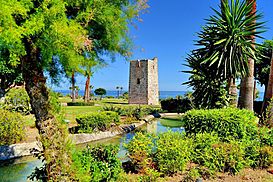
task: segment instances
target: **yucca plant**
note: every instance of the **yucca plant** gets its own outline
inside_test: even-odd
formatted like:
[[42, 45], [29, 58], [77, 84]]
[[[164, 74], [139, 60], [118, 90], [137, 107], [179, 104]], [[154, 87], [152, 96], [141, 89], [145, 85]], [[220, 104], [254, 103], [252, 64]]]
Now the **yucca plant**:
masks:
[[202, 63], [209, 63], [209, 66], [217, 66], [217, 77], [227, 79], [231, 77], [236, 77], [234, 78], [245, 76], [248, 74], [248, 58], [256, 59], [256, 50], [254, 46], [253, 37], [263, 38], [259, 35], [264, 32], [264, 22], [257, 22], [262, 18], [262, 14], [251, 13], [252, 9], [252, 3], [249, 3], [245, 0], [232, 0], [230, 4], [226, 1], [222, 2], [223, 5], [220, 11], [213, 9], [216, 14], [210, 17], [207, 21], [207, 25], [203, 29], [199, 35], [199, 40], [197, 41], [197, 45], [202, 47], [197, 50], [203, 54], [205, 58]]
[[[200, 98], [205, 96], [214, 97], [211, 92], [214, 90], [220, 89], [226, 81], [245, 76], [249, 73], [248, 64], [248, 58], [256, 59], [256, 53], [255, 46], [253, 46], [253, 37], [258, 37], [263, 38], [259, 35], [264, 31], [263, 22], [257, 22], [263, 15], [255, 13], [252, 13], [252, 3], [250, 3], [245, 0], [232, 0], [229, 4], [228, 0], [222, 1], [219, 10], [213, 9], [215, 13], [214, 15], [210, 16], [202, 30], [198, 35], [199, 40], [197, 40], [196, 44], [199, 48], [193, 51], [193, 55], [188, 58], [189, 67], [196, 71], [189, 72], [194, 76], [190, 76], [190, 81], [186, 83], [193, 87], [195, 93], [192, 93]], [[214, 83], [218, 82], [213, 89], [204, 89], [214, 86], [212, 85], [205, 85], [206, 81]], [[201, 72], [203, 76], [203, 81], [197, 81], [197, 77]], [[197, 60], [197, 65], [195, 65], [193, 57]], [[208, 71], [204, 71], [204, 66], [205, 68]], [[204, 85], [201, 88], [200, 85]], [[200, 92], [200, 95], [196, 94]]]

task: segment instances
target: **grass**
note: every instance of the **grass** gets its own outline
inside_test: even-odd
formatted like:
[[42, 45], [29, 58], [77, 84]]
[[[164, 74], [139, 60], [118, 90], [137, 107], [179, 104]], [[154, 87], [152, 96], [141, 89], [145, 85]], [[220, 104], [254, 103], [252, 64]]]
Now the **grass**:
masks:
[[182, 124], [181, 120], [177, 119], [169, 118], [164, 118], [160, 119], [160, 122], [163, 126], [172, 128], [175, 127], [181, 127], [182, 125]]
[[[122, 99], [115, 99], [117, 98], [109, 99], [105, 98], [101, 100], [95, 100], [95, 106], [62, 106], [62, 109], [65, 116], [65, 119], [70, 120], [71, 124], [76, 123], [75, 119], [77, 115], [85, 113], [96, 112], [103, 110], [103, 107], [110, 104], [125, 107], [129, 106], [128, 104], [128, 100]], [[67, 97], [60, 97], [59, 100], [62, 104], [63, 103], [71, 102], [71, 98]], [[77, 99], [76, 102], [83, 102], [83, 99]]]
[[97, 112], [101, 110], [102, 110], [102, 106], [63, 106], [62, 109], [64, 113], [65, 117], [65, 119], [70, 120], [73, 124], [75, 121], [75, 119], [77, 115], [90, 112]]

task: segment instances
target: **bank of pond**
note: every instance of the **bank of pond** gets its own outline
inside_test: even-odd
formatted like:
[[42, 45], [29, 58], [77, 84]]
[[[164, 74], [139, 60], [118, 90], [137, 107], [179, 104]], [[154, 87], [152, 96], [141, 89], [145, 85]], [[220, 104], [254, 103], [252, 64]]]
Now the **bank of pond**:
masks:
[[[251, 111], [232, 108], [225, 108], [223, 109], [201, 110], [191, 110], [187, 112], [177, 120], [177, 118], [170, 118], [166, 119], [162, 118], [149, 122], [137, 131], [132, 131], [121, 136], [116, 137], [80, 145], [76, 146], [79, 150], [73, 154], [73, 163], [71, 167], [75, 174], [75, 181], [155, 181], [179, 175], [179, 180], [195, 181], [199, 179], [209, 179], [214, 178], [219, 174], [237, 175], [241, 171], [247, 169], [261, 169], [270, 171], [273, 163], [273, 130], [259, 123], [258, 119]], [[38, 160], [26, 161], [11, 163], [1, 167], [1, 172], [0, 176], [4, 179], [13, 179], [17, 176], [18, 181], [26, 179], [36, 164], [41, 165]], [[90, 124], [86, 125], [82, 122], [84, 125], [77, 131], [80, 133], [86, 131], [95, 131], [98, 127]], [[80, 120], [85, 121], [86, 116], [82, 116]], [[107, 144], [102, 146], [99, 144]]]
[[[92, 142], [77, 145], [77, 148], [83, 149], [87, 146], [94, 146], [102, 144], [107, 145], [111, 144], [120, 146], [119, 147], [118, 157], [123, 163], [129, 159], [126, 155], [126, 150], [124, 147], [124, 143], [128, 143], [135, 135], [136, 132], [141, 131], [152, 133], [160, 133], [168, 131], [168, 130], [181, 132], [184, 131], [181, 121], [178, 119], [157, 119], [148, 123], [142, 127], [121, 136], [117, 136]], [[42, 161], [36, 158], [31, 156], [25, 157], [14, 159], [7, 161], [2, 161], [0, 167], [0, 181], [11, 182], [20, 182], [27, 181], [27, 177], [33, 172], [36, 167], [42, 167]]]

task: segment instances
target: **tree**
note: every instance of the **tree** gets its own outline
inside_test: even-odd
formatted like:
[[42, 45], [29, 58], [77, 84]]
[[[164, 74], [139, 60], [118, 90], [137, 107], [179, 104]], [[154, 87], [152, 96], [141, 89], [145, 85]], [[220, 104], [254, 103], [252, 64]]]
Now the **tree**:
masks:
[[105, 95], [106, 95], [106, 90], [103, 88], [98, 88], [97, 90], [96, 88], [94, 92], [95, 94], [100, 96], [100, 99], [102, 99], [102, 96]]
[[120, 87], [118, 86], [116, 87], [117, 91], [117, 99], [119, 96], [119, 91]]
[[[24, 82], [36, 120], [36, 126], [39, 131], [40, 137], [44, 151], [44, 155], [46, 162], [46, 172], [48, 180], [59, 181], [71, 181], [71, 175], [69, 167], [71, 163], [69, 150], [65, 150], [65, 147], [59, 145], [68, 143], [63, 131], [57, 128], [57, 121], [51, 109], [44, 71], [50, 70], [53, 64], [58, 70], [62, 70], [67, 73], [68, 71], [79, 67], [84, 58], [83, 52], [90, 51], [92, 46], [97, 44], [101, 48], [99, 54], [104, 55], [104, 47], [120, 47], [119, 49], [126, 53], [127, 49], [122, 49], [123, 45], [130, 40], [128, 34], [128, 23], [138, 16], [147, 6], [146, 2], [141, 0], [119, 0], [115, 1], [105, 0], [50, 0], [46, 1], [28, 0], [1, 0], [0, 33], [0, 51], [8, 51], [8, 60], [11, 65], [21, 65]], [[103, 41], [96, 42], [95, 38], [102, 35], [113, 42], [109, 46]], [[54, 57], [58, 58], [54, 63]], [[92, 45], [85, 43], [92, 42]], [[96, 19], [99, 15], [101, 19]], [[96, 4], [96, 8], [92, 7]]]
[[270, 72], [271, 63], [271, 59], [273, 46], [273, 41], [271, 40], [265, 40], [262, 46], [258, 46], [257, 48], [261, 55], [261, 57], [260, 55], [256, 61], [255, 59], [255, 68], [254, 72], [255, 80], [256, 80], [262, 85], [260, 86], [265, 86], [264, 97], [265, 99], [267, 89]]
[[120, 95], [122, 95], [122, 93], [123, 87], [120, 87]]
[[[189, 66], [194, 69], [190, 73], [197, 76], [191, 76], [189, 83], [192, 86], [196, 85], [195, 89], [202, 89], [216, 86], [219, 91], [221, 86], [228, 81], [230, 85], [235, 82], [234, 79], [248, 74], [248, 58], [255, 58], [255, 49], [252, 45], [252, 40], [251, 36], [254, 35], [258, 36], [262, 31], [253, 32], [252, 30], [262, 28], [262, 23], [248, 25], [248, 23], [261, 18], [260, 14], [256, 15], [256, 14], [249, 15], [253, 4], [248, 4], [244, 1], [235, 0], [230, 4], [226, 1], [222, 0], [221, 5], [220, 12], [214, 9], [216, 15], [210, 17], [207, 21], [206, 25], [198, 35], [199, 39], [197, 42], [198, 49], [194, 50], [188, 61], [190, 62]], [[229, 90], [230, 93], [236, 92], [236, 87], [233, 85], [233, 91]], [[208, 81], [209, 86], [205, 86], [203, 82]], [[213, 99], [212, 93], [207, 93]], [[200, 94], [202, 94], [202, 90], [200, 90]], [[207, 71], [203, 69], [209, 69]], [[211, 91], [209, 88], [207, 91]], [[201, 69], [202, 71], [198, 73]]]
[[0, 97], [5, 95], [9, 90], [15, 86], [22, 85], [23, 85], [23, 82], [22, 73], [20, 69], [20, 65], [18, 65], [14, 66], [9, 63], [9, 58], [8, 51], [4, 50], [0, 51]]
[[[253, 110], [253, 101], [254, 95], [253, 97], [254, 91], [254, 57], [249, 57], [248, 60], [248, 74], [244, 77], [241, 79], [241, 83], [239, 101], [239, 107], [251, 110], [252, 112]], [[257, 26], [256, 19], [251, 20], [253, 21], [248, 22], [248, 24], [245, 24], [249, 27], [252, 27], [252, 29], [250, 29], [252, 33], [250, 33], [248, 34], [249, 38], [252, 42], [253, 51], [255, 48], [255, 36], [257, 36], [257, 32], [255, 32], [260, 25], [259, 23]], [[247, 17], [256, 16], [256, 0], [246, 0], [248, 5], [251, 6], [251, 10], [249, 11], [248, 12]]]
[[[271, 41], [267, 41], [266, 43], [265, 41], [265, 46], [263, 50], [265, 54], [265, 59], [267, 59], [269, 58], [270, 62], [270, 74], [268, 74], [267, 84], [265, 88], [266, 88], [265, 93], [264, 100], [261, 112], [265, 111], [268, 106], [269, 105], [271, 100], [273, 96], [273, 42]], [[271, 112], [270, 114], [271, 116], [273, 112], [273, 108], [269, 108]], [[271, 121], [270, 122], [272, 125], [273, 121]], [[270, 54], [271, 52], [271, 56]], [[269, 57], [267, 57], [268, 55]], [[272, 120], [272, 118], [270, 119]]]

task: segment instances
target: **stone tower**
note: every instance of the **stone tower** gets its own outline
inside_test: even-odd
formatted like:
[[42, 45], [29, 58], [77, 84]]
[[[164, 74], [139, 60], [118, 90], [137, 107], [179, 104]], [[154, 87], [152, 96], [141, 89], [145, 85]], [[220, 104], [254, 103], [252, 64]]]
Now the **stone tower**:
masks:
[[140, 104], [155, 105], [159, 105], [159, 99], [158, 78], [158, 60], [159, 59], [155, 58], [151, 60], [140, 60], [130, 61], [130, 68], [129, 89], [129, 104]]

